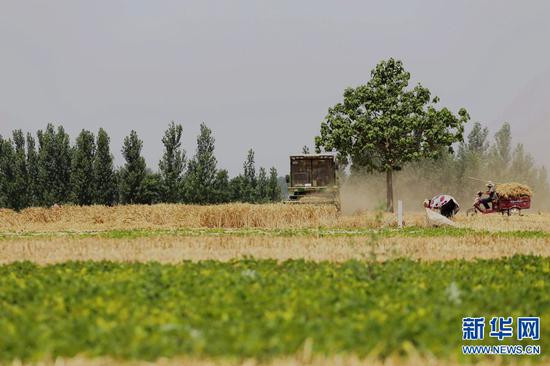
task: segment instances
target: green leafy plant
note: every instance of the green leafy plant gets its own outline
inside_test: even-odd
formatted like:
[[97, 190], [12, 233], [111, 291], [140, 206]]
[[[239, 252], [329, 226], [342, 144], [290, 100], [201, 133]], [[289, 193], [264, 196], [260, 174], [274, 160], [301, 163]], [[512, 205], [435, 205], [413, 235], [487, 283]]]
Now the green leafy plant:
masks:
[[[394, 354], [406, 355], [411, 345], [421, 354], [447, 358], [460, 357], [461, 333], [461, 318], [465, 316], [539, 316], [543, 319], [550, 317], [550, 259], [533, 256], [517, 256], [509, 259], [421, 263], [409, 260], [397, 260], [380, 263], [350, 261], [345, 263], [259, 260], [245, 259], [226, 263], [213, 261], [185, 262], [175, 265], [97, 262], [71, 262], [50, 266], [40, 266], [25, 262], [0, 267], [0, 361], [8, 362], [15, 359], [34, 361], [60, 356], [69, 357], [78, 355], [150, 360], [181, 355], [212, 357], [265, 358], [299, 352], [308, 339], [315, 354], [353, 353], [361, 356], [373, 354], [382, 358]], [[550, 337], [550, 326], [542, 321], [540, 347], [548, 349]], [[487, 336], [484, 342], [494, 342]]]

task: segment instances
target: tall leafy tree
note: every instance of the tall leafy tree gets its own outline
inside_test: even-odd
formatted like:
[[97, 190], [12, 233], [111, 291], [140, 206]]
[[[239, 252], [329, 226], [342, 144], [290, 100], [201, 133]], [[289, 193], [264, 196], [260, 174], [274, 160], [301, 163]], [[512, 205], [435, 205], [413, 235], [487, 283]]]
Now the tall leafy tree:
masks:
[[278, 175], [277, 171], [275, 167], [271, 167], [269, 175], [268, 188], [268, 194], [269, 200], [273, 202], [277, 202], [281, 200], [281, 190], [278, 181]]
[[113, 157], [110, 150], [110, 139], [106, 131], [101, 127], [98, 132], [96, 143], [96, 151], [93, 162], [94, 190], [94, 197], [93, 202], [96, 204], [111, 206], [117, 202], [118, 192], [116, 174], [113, 165]]
[[181, 145], [181, 141], [183, 129], [181, 125], [172, 121], [165, 133], [162, 139], [164, 147], [164, 153], [162, 158], [159, 163], [159, 167], [161, 175], [162, 189], [162, 202], [176, 202], [180, 201], [185, 165], [185, 151]]
[[132, 130], [129, 136], [124, 139], [122, 154], [125, 160], [125, 164], [121, 170], [120, 175], [120, 191], [122, 204], [130, 204], [143, 203], [145, 202], [144, 191], [144, 182], [146, 175], [146, 164], [144, 159], [141, 155], [141, 152], [143, 144], [139, 138], [136, 131]]
[[[426, 159], [408, 164], [396, 177], [396, 186], [400, 195], [404, 199], [406, 208], [416, 206], [422, 199], [429, 198], [438, 193], [445, 192], [452, 194], [462, 205], [471, 203], [473, 194], [478, 191], [484, 189], [484, 181], [492, 180], [496, 183], [513, 182], [518, 182], [526, 184], [532, 188], [534, 193], [532, 204], [533, 210], [550, 209], [550, 188], [546, 171], [544, 167], [536, 166], [532, 157], [521, 144], [517, 144], [509, 156], [511, 160], [506, 162], [509, 168], [503, 171], [498, 168], [499, 162], [497, 153], [499, 144], [507, 147], [512, 140], [512, 135], [508, 138], [496, 140], [484, 150], [491, 153], [481, 153], [479, 149], [469, 149], [470, 138], [456, 154], [446, 153], [436, 160]], [[353, 171], [345, 185], [354, 185], [354, 189], [361, 190], [356, 193], [372, 197], [373, 206], [379, 203], [381, 198], [379, 194], [383, 189], [385, 181], [381, 174], [371, 174], [359, 175], [359, 171]], [[506, 152], [500, 156], [507, 156]], [[361, 185], [355, 185], [355, 181]], [[504, 135], [509, 136], [507, 131]], [[500, 151], [509, 150], [505, 148]]]
[[[449, 154], [445, 154], [442, 158], [437, 161], [439, 167], [433, 167], [439, 172], [444, 172], [449, 178], [453, 179], [457, 182], [466, 182], [466, 184], [462, 184], [456, 187], [453, 191], [470, 192], [474, 189], [475, 181], [469, 180], [472, 177], [482, 177], [486, 175], [486, 158], [490, 144], [488, 140], [489, 131], [487, 127], [483, 127], [478, 121], [473, 126], [467, 137], [467, 141], [460, 144], [458, 155], [456, 160]], [[446, 168], [448, 169], [441, 169], [441, 161], [455, 165], [454, 169]]]
[[13, 146], [12, 141], [8, 139], [3, 139], [0, 134], [0, 202], [3, 207], [13, 208], [17, 208], [17, 202], [14, 201], [15, 196], [14, 194], [16, 177], [15, 164], [15, 152]]
[[241, 174], [235, 177], [234, 177], [229, 181], [230, 201], [237, 202], [245, 202], [247, 195], [247, 184], [244, 176]]
[[42, 188], [39, 184], [38, 179], [38, 155], [36, 149], [36, 142], [33, 136], [28, 132], [26, 136], [27, 154], [27, 160], [28, 182], [29, 201], [29, 205], [34, 206], [38, 206], [40, 203], [40, 192]]
[[270, 201], [269, 192], [269, 183], [266, 170], [264, 167], [260, 167], [258, 174], [256, 185], [255, 201], [259, 203], [264, 203]]
[[162, 178], [160, 174], [147, 171], [146, 175], [143, 182], [143, 191], [141, 201], [141, 203], [148, 204], [154, 204], [166, 201], [162, 201], [163, 193], [163, 185]]
[[197, 139], [197, 149], [193, 158], [189, 161], [185, 187], [186, 187], [186, 200], [191, 203], [203, 204], [214, 202], [214, 197], [212, 194], [212, 187], [216, 177], [217, 169], [217, 160], [214, 154], [215, 140], [210, 129], [203, 122], [200, 127], [200, 133]]
[[38, 157], [38, 179], [42, 192], [40, 200], [41, 205], [49, 206], [55, 203], [66, 203], [69, 196], [70, 188], [71, 151], [69, 137], [62, 126], [58, 126], [56, 130], [53, 124], [48, 124], [45, 130], [38, 131], [39, 148]]
[[460, 109], [457, 117], [446, 108], [436, 109], [436, 103], [440, 100], [436, 97], [432, 98], [429, 90], [419, 84], [408, 90], [410, 74], [405, 70], [401, 61], [392, 58], [379, 63], [371, 73], [371, 78], [367, 83], [356, 88], [347, 88], [344, 92], [344, 100], [329, 109], [328, 114], [321, 126], [320, 135], [316, 137], [316, 150], [337, 151], [340, 160], [351, 161], [353, 169], [361, 169], [386, 173], [386, 201], [388, 210], [393, 212], [393, 171], [402, 169], [405, 164], [425, 158], [435, 158], [441, 155], [442, 147], [452, 151], [452, 144], [463, 140], [463, 125], [470, 119], [465, 109]]
[[80, 205], [88, 205], [92, 204], [94, 197], [94, 172], [93, 165], [96, 147], [93, 133], [83, 129], [76, 139], [76, 144], [73, 151], [72, 167], [71, 172], [71, 177], [72, 199], [73, 203]]
[[0, 207], [7, 207], [6, 198], [6, 191], [5, 193], [7, 183], [5, 179], [4, 172], [4, 161], [5, 157], [4, 144], [4, 140], [2, 135], [0, 135]]
[[228, 171], [224, 169], [217, 171], [213, 186], [213, 203], [228, 203], [231, 199], [231, 191], [229, 179]]
[[15, 179], [13, 193], [14, 209], [19, 210], [30, 205], [29, 182], [27, 162], [25, 142], [25, 137], [23, 132], [19, 129], [13, 131], [13, 141], [15, 149], [14, 163]]
[[59, 184], [56, 193], [57, 201], [61, 203], [67, 202], [69, 198], [70, 186], [70, 179], [72, 152], [70, 144], [70, 138], [62, 126], [58, 126], [56, 136], [56, 145], [58, 154], [57, 157], [58, 180]]
[[248, 202], [254, 202], [256, 199], [257, 179], [255, 165], [255, 154], [253, 150], [254, 149], [250, 149], [247, 154], [246, 160], [243, 164], [243, 172], [244, 184], [243, 195], [242, 200]]
[[509, 123], [505, 122], [502, 126], [496, 133], [494, 137], [495, 141], [494, 145], [491, 148], [491, 169], [495, 171], [497, 179], [502, 179], [506, 177], [508, 169], [509, 168], [512, 156], [512, 140], [511, 127]]
[[468, 151], [480, 154], [484, 154], [488, 151], [489, 145], [488, 137], [489, 131], [487, 127], [483, 127], [480, 122], [475, 122], [472, 129], [468, 135], [467, 143], [467, 147]]
[[519, 177], [521, 177], [524, 183], [531, 181], [533, 182], [536, 180], [537, 174], [535, 167], [535, 163], [534, 159], [530, 154], [525, 151], [523, 144], [519, 143], [514, 150], [510, 166], [511, 173]]

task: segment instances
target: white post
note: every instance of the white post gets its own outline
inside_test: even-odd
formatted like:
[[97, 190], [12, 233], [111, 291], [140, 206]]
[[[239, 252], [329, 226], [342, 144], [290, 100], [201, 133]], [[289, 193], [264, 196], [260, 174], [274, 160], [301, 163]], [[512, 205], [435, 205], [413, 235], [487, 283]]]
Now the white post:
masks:
[[402, 200], [398, 200], [397, 215], [398, 228], [403, 228], [403, 202]]

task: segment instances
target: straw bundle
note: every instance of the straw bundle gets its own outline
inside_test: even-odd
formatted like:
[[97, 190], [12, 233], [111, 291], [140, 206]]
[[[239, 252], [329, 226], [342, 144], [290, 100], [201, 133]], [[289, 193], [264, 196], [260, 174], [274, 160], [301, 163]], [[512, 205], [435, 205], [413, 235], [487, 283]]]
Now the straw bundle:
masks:
[[527, 186], [522, 184], [516, 183], [504, 183], [496, 185], [496, 191], [499, 197], [507, 199], [515, 198], [528, 197], [532, 197], [532, 190]]

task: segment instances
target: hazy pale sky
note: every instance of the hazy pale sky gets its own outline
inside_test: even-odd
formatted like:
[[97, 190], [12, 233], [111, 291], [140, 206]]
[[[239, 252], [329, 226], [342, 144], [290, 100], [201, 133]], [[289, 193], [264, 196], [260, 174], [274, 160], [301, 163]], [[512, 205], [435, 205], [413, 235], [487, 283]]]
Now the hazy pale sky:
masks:
[[455, 111], [464, 106], [474, 120], [490, 126], [492, 134], [505, 120], [511, 123], [516, 142], [523, 142], [540, 163], [550, 166], [550, 1], [283, 1], [160, 1], [120, 0], [14, 1], [0, 0], [0, 134], [7, 135], [15, 128], [33, 132], [51, 122], [64, 125], [73, 138], [83, 128], [95, 131], [102, 126], [109, 132], [117, 165], [122, 163], [120, 151], [123, 138], [134, 128], [145, 142], [143, 152], [149, 165], [155, 169], [162, 152], [161, 135], [171, 119], [184, 126], [184, 144], [189, 156], [193, 154], [200, 123], [204, 121], [215, 132], [218, 163], [233, 175], [239, 173], [247, 150], [254, 147], [258, 164], [268, 167], [274, 165], [285, 175], [288, 170], [288, 155], [299, 152], [304, 144], [311, 144], [330, 105], [340, 102], [344, 88], [365, 83], [378, 60], [390, 57], [402, 59], [416, 82], [420, 82], [441, 98], [441, 104]]

